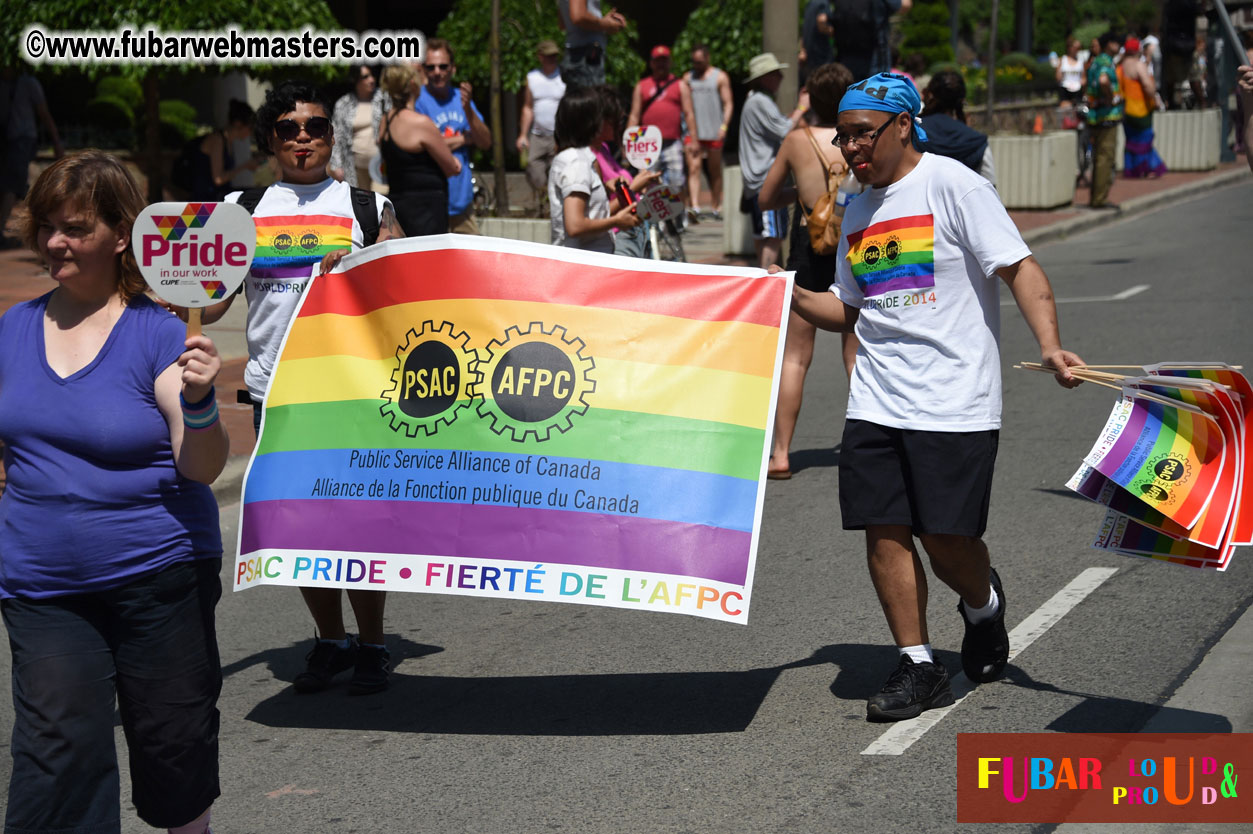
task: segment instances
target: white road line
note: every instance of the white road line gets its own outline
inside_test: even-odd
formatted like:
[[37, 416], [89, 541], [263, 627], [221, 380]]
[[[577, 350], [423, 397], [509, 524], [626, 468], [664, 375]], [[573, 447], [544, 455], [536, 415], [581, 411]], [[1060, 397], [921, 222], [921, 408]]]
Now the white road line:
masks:
[[[1079, 297], [1060, 297], [1055, 299], [1055, 303], [1059, 304], [1072, 303], [1082, 303], [1109, 302], [1126, 300], [1150, 289], [1150, 285], [1136, 285], [1112, 295]], [[1017, 303], [1012, 298], [1002, 299], [1000, 303], [1002, 307], [1013, 306]]]
[[[1116, 568], [1088, 568], [1014, 628], [1009, 635], [1011, 649], [1009, 657], [1011, 661], [1118, 570]], [[964, 672], [960, 672], [950, 680], [956, 702], [951, 706], [925, 711], [917, 718], [894, 724], [863, 751], [862, 755], [900, 755], [951, 711], [957, 707], [974, 688]]]

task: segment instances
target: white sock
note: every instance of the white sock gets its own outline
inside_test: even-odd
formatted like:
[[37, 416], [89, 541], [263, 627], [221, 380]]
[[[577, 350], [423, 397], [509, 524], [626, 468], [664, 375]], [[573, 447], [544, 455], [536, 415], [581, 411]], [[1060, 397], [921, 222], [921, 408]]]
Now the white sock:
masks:
[[968, 604], [965, 605], [965, 613], [968, 620], [971, 624], [978, 624], [994, 617], [998, 608], [999, 603], [999, 599], [995, 589], [990, 587], [990, 596], [986, 605], [981, 608], [975, 609]]
[[914, 646], [898, 647], [898, 652], [902, 655], [909, 656], [914, 663], [934, 663], [931, 644], [924, 644]]

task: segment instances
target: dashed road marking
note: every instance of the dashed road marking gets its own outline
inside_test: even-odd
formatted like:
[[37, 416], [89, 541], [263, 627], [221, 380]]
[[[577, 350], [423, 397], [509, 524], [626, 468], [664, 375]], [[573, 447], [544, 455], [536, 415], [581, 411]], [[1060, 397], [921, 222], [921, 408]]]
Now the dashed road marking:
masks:
[[[1055, 304], [1078, 303], [1113, 302], [1126, 300], [1150, 289], [1150, 285], [1136, 285], [1122, 291], [1111, 295], [1094, 296], [1064, 297], [1055, 298]], [[1011, 297], [1000, 301], [1001, 306], [1015, 306], [1015, 300]]]

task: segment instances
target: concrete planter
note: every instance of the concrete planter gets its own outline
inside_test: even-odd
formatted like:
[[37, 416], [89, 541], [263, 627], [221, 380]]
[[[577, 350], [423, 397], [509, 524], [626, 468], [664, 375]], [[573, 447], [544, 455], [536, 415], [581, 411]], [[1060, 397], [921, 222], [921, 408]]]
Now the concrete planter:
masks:
[[1003, 203], [1007, 209], [1047, 209], [1069, 204], [1073, 201], [1075, 181], [1077, 176], [1077, 140], [1075, 131], [1066, 130], [1028, 136], [992, 136], [989, 140], [995, 163], [998, 190]]
[[546, 219], [479, 217], [475, 219], [482, 234], [488, 236], [547, 244], [551, 243], [551, 221]]
[[1218, 108], [1201, 110], [1157, 112], [1153, 114], [1154, 146], [1170, 171], [1188, 171], [1211, 170], [1217, 167], [1220, 157], [1221, 114]]
[[743, 189], [741, 170], [739, 166], [725, 166], [723, 170], [723, 197], [721, 210], [723, 217], [723, 254], [728, 255], [754, 255], [755, 250], [753, 241], [751, 220], [749, 216], [740, 212], [739, 205]]

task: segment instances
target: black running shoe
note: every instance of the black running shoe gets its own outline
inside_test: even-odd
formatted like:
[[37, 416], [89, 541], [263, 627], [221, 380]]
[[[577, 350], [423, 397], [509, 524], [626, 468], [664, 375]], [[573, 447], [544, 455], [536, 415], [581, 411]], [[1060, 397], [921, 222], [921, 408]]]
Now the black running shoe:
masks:
[[991, 569], [991, 584], [999, 599], [998, 611], [992, 618], [975, 625], [971, 624], [966, 616], [965, 602], [959, 601], [958, 608], [965, 622], [965, 633], [962, 645], [961, 656], [963, 671], [974, 684], [990, 682], [998, 678], [1003, 672], [1009, 657], [1009, 640], [1005, 625], [1006, 598], [996, 569]]
[[363, 695], [381, 692], [388, 687], [390, 672], [390, 653], [384, 646], [358, 645], [355, 670], [349, 685], [349, 695]]
[[907, 655], [901, 655], [900, 664], [892, 673], [879, 693], [869, 699], [867, 705], [867, 717], [869, 721], [882, 722], [896, 721], [916, 717], [924, 710], [952, 705], [955, 700], [949, 685], [949, 675], [942, 664], [928, 662], [916, 663]]
[[316, 638], [314, 647], [306, 657], [308, 667], [293, 680], [294, 689], [299, 693], [306, 694], [323, 691], [332, 684], [334, 677], [356, 665], [359, 648], [356, 638], [348, 634], [348, 648], [341, 648], [337, 643], [324, 641]]

